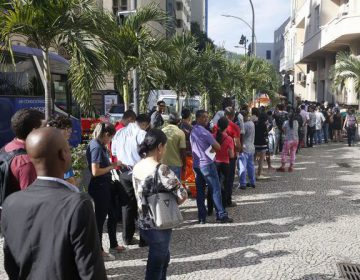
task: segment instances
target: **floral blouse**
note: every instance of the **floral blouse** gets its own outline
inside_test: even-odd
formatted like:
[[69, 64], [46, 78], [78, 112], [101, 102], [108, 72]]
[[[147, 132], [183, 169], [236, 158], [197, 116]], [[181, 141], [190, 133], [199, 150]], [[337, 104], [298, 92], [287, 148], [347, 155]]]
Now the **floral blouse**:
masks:
[[[152, 171], [144, 180], [139, 179], [136, 175], [136, 171], [134, 172], [133, 177], [133, 184], [137, 201], [139, 217], [138, 220], [139, 228], [144, 229], [150, 229], [155, 228], [154, 222], [150, 215], [149, 206], [147, 205], [146, 198], [147, 197], [158, 192], [172, 192], [176, 197], [181, 198], [186, 195], [186, 190], [181, 184], [174, 172], [167, 166], [163, 164], [161, 164], [158, 170], [158, 185], [156, 190], [154, 185], [155, 179], [154, 181], [155, 176], [156, 166]], [[143, 169], [141, 172], [145, 172]]]

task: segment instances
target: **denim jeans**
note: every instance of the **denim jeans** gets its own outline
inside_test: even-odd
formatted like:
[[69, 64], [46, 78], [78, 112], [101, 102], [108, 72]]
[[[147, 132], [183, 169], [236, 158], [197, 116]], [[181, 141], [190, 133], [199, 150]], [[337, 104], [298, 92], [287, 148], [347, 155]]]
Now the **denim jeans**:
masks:
[[268, 138], [269, 153], [272, 154], [274, 154], [276, 149], [276, 137], [274, 133], [269, 133]]
[[145, 280], [165, 280], [166, 276], [167, 268], [170, 261], [170, 253], [169, 248], [171, 239], [172, 229], [163, 230], [151, 229], [146, 230], [140, 229], [140, 234], [141, 236], [149, 246], [149, 250], [147, 263]]
[[246, 184], [246, 173], [247, 173], [249, 180], [250, 185], [255, 185], [255, 176], [254, 157], [254, 153], [246, 153], [244, 152], [240, 154], [240, 155], [238, 163], [238, 167], [240, 180], [240, 186], [245, 186]]
[[322, 142], [322, 129], [318, 129], [320, 130], [315, 130], [315, 143], [317, 144], [321, 144]]
[[348, 127], [346, 128], [347, 132], [347, 137], [348, 143], [350, 146], [353, 142], [354, 144], [356, 132], [356, 127]]
[[169, 166], [169, 167], [175, 174], [180, 181], [181, 181], [181, 167], [179, 166]]
[[324, 123], [323, 128], [323, 134], [325, 143], [327, 143], [329, 138], [329, 123]]
[[205, 205], [205, 189], [207, 185], [212, 194], [213, 201], [215, 206], [217, 219], [221, 219], [228, 216], [223, 206], [222, 201], [221, 188], [218, 175], [217, 170], [215, 163], [210, 164], [202, 167], [195, 167], [194, 169], [196, 176], [195, 180], [196, 184], [197, 194], [196, 200], [197, 200], [198, 215], [199, 221], [205, 221], [207, 212]]

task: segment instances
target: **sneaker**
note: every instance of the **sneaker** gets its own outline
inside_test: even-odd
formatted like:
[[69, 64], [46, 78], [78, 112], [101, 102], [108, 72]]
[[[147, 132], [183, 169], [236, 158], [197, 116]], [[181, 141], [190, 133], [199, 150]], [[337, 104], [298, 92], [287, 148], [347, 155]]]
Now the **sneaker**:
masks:
[[220, 219], [216, 219], [216, 222], [219, 223], [233, 223], [233, 219], [232, 219], [227, 216], [224, 217]]
[[241, 190], [246, 190], [247, 186], [241, 185], [237, 188]]
[[102, 257], [104, 262], [113, 261], [115, 260], [115, 256], [109, 253], [107, 253], [103, 251], [102, 252]]
[[206, 224], [206, 220], [199, 220], [199, 222], [197, 223], [202, 224]]
[[114, 248], [110, 248], [109, 251], [109, 253], [116, 256], [116, 255], [120, 254], [125, 251], [125, 247], [123, 246], [118, 246]]
[[261, 176], [257, 176], [256, 179], [259, 180], [265, 180], [271, 178], [269, 177], [265, 177], [267, 176], [259, 175]]
[[285, 168], [283, 167], [279, 167], [281, 168], [277, 168], [276, 171], [279, 172], [286, 172]]

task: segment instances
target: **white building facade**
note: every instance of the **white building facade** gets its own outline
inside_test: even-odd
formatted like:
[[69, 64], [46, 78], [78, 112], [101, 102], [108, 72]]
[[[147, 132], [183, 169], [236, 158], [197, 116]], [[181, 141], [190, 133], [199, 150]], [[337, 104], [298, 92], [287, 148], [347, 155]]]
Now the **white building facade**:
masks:
[[202, 32], [206, 33], [208, 32], [207, 27], [208, 29], [208, 0], [191, 0], [191, 22], [198, 23], [199, 27]]
[[176, 33], [180, 34], [185, 31], [190, 31], [191, 25], [191, 1], [204, 1], [202, 0], [102, 0], [102, 4], [104, 8], [116, 14], [118, 13], [116, 12], [135, 10], [150, 4], [155, 4], [161, 9], [167, 13], [173, 20], [173, 30], [165, 30], [165, 28], [159, 24], [155, 23], [151, 23], [149, 24], [153, 31], [155, 35], [166, 36], [170, 36]]
[[336, 62], [336, 54], [341, 51], [346, 51], [355, 56], [360, 55], [360, 0], [292, 0], [291, 19], [287, 26], [284, 34], [285, 46], [285, 54], [280, 63], [280, 71], [285, 71], [294, 75], [294, 94], [304, 100], [316, 101], [320, 102], [325, 101], [332, 103], [338, 102], [339, 103], [353, 105], [357, 104], [357, 95], [351, 82], [345, 84], [344, 88], [340, 90], [333, 87], [330, 71]]

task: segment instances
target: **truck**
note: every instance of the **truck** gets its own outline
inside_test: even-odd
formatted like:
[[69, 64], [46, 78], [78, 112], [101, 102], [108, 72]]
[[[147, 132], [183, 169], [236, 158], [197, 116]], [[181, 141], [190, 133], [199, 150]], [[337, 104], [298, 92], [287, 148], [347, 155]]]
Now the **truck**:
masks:
[[200, 96], [184, 97], [180, 97], [178, 110], [176, 109], [177, 97], [176, 93], [171, 90], [151, 90], [148, 99], [148, 104], [147, 109], [149, 113], [156, 110], [157, 102], [160, 101], [164, 101], [166, 105], [165, 111], [163, 115], [163, 120], [167, 121], [170, 113], [178, 112], [180, 115], [183, 108], [189, 108], [194, 115], [198, 109], [199, 110], [201, 105], [201, 101]]

